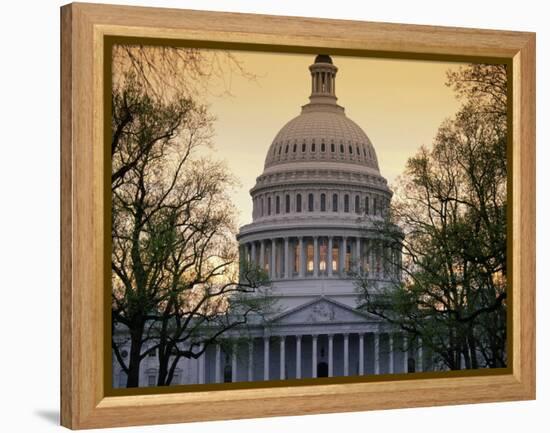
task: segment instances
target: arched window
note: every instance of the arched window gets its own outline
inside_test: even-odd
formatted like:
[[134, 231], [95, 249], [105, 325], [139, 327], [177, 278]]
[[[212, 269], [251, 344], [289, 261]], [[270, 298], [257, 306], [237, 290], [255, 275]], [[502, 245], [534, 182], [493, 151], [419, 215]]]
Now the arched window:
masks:
[[157, 374], [155, 369], [148, 369], [146, 372], [147, 382], [147, 386], [151, 387], [157, 385]]
[[271, 197], [268, 197], [267, 204], [267, 214], [270, 215], [271, 215]]
[[340, 153], [344, 153], [344, 145], [342, 144], [340, 144]]
[[333, 194], [332, 199], [332, 210], [333, 212], [337, 212], [338, 210], [338, 196], [337, 194]]
[[285, 147], [285, 154], [287, 154], [289, 149], [289, 145], [287, 144]]
[[302, 210], [302, 198], [301, 194], [298, 193], [296, 196], [296, 212], [301, 212]]
[[360, 157], [360, 150], [358, 144], [356, 147], [356, 152], [359, 157]]
[[355, 213], [359, 214], [360, 212], [360, 198], [357, 194], [355, 197]]
[[352, 154], [353, 154], [353, 149], [350, 143], [349, 148], [349, 153]]
[[377, 215], [378, 210], [377, 207], [377, 199], [375, 196], [373, 199], [373, 214], [376, 215]]
[[311, 212], [314, 210], [314, 196], [311, 192], [309, 195], [308, 193], [308, 211]]
[[321, 152], [325, 152], [325, 144], [323, 141], [321, 144]]
[[320, 210], [323, 212], [327, 211], [326, 210], [326, 196], [323, 192], [320, 197]]
[[181, 371], [180, 369], [176, 369], [173, 374], [172, 379], [170, 384], [172, 385], [176, 385], [181, 383]]
[[305, 140], [302, 145], [302, 152], [305, 152], [306, 150], [306, 145]]
[[287, 194], [285, 197], [285, 213], [290, 213], [290, 196]]
[[347, 194], [345, 194], [344, 199], [344, 212], [346, 212], [346, 213], [350, 211], [349, 200], [349, 195]]
[[311, 145], [311, 152], [315, 152], [316, 147], [315, 142], [314, 140]]
[[279, 156], [281, 154], [282, 146], [282, 144], [279, 148], [278, 152]]
[[365, 214], [369, 214], [369, 197], [367, 197], [369, 196], [365, 197]]
[[295, 153], [297, 149], [297, 145], [298, 144], [294, 143], [293, 148], [293, 153]]
[[260, 214], [263, 218], [264, 214], [264, 200], [263, 196], [260, 200]]
[[331, 152], [334, 153], [335, 151], [335, 145], [332, 141], [331, 143]]
[[280, 197], [278, 196], [276, 196], [276, 214], [279, 214], [280, 212]]

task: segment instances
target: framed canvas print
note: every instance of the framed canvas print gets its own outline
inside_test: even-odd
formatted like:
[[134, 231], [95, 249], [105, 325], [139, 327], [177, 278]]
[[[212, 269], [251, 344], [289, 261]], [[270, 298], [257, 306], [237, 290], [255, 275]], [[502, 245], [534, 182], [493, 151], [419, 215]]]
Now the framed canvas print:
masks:
[[535, 398], [535, 95], [535, 35], [527, 33], [85, 4], [73, 4], [62, 7], [62, 222], [62, 423], [70, 429], [529, 399]]

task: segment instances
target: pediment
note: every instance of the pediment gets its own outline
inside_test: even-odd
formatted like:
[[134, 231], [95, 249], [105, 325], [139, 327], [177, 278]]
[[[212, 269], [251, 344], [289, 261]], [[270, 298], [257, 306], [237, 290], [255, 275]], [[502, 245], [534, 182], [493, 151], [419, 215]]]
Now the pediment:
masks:
[[328, 298], [320, 298], [309, 303], [304, 304], [282, 314], [274, 320], [274, 323], [282, 325], [292, 324], [317, 323], [363, 323], [368, 320], [367, 316], [356, 311], [347, 305], [341, 304]]

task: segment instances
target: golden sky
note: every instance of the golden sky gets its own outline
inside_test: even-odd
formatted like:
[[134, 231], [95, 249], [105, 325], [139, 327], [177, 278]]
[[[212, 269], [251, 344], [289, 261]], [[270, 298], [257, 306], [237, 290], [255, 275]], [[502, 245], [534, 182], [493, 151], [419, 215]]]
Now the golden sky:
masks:
[[[408, 157], [412, 156], [421, 145], [430, 145], [441, 122], [459, 109], [460, 102], [445, 84], [447, 69], [459, 67], [459, 63], [332, 56], [334, 64], [339, 68], [336, 78], [336, 93], [338, 104], [345, 107], [346, 115], [363, 128], [376, 149], [381, 172], [391, 185], [403, 170]], [[299, 114], [301, 106], [307, 103], [311, 88], [309, 66], [314, 60], [314, 55], [233, 52], [246, 71], [256, 75], [255, 81], [236, 74], [228, 74], [218, 89], [213, 88], [208, 97], [211, 113], [215, 115], [214, 157], [225, 160], [229, 168], [238, 178], [242, 185], [231, 195], [239, 212], [239, 225], [251, 222], [252, 205], [249, 191], [262, 171], [267, 150], [278, 131], [291, 119]], [[220, 96], [224, 86], [230, 90], [232, 96]]]

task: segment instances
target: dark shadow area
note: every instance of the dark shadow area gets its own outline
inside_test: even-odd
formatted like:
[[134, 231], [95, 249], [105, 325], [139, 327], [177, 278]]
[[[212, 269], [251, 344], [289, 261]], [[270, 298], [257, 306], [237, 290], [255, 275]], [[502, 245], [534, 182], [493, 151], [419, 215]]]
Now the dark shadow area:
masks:
[[52, 424], [59, 425], [60, 421], [59, 422], [60, 415], [58, 410], [44, 409], [38, 409], [40, 410], [35, 410], [35, 414], [46, 421]]

